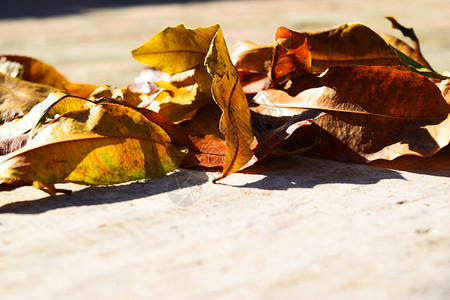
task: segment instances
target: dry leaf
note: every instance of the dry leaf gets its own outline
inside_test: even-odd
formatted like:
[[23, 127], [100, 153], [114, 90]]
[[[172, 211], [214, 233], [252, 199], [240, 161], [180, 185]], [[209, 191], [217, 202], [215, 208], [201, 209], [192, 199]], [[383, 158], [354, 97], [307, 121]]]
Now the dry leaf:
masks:
[[47, 98], [48, 94], [59, 90], [52, 87], [44, 85], [33, 83], [6, 75], [0, 73], [0, 124], [1, 124], [17, 116], [22, 116], [26, 114], [37, 104]]
[[247, 72], [254, 73], [268, 73], [272, 62], [273, 54], [275, 45], [264, 46], [248, 41], [242, 41], [236, 44], [231, 55], [232, 61], [235, 66], [239, 71], [243, 70]]
[[292, 110], [315, 109], [328, 113], [314, 121], [322, 130], [320, 154], [329, 158], [359, 161], [360, 162], [378, 159], [393, 159], [399, 155], [413, 154], [423, 156], [431, 156], [441, 148], [447, 145], [450, 139], [448, 115], [450, 111], [450, 107], [442, 96], [440, 90], [427, 78], [413, 72], [404, 71], [388, 67], [340, 66], [331, 68], [323, 73], [306, 75], [293, 80], [288, 89], [271, 89], [261, 92], [270, 99], [272, 106], [285, 107]]
[[203, 95], [198, 92], [198, 85], [195, 84], [191, 86], [178, 88], [170, 83], [162, 81], [156, 83], [160, 89], [151, 99], [150, 103], [144, 107], [159, 113], [168, 119], [175, 123], [177, 123], [191, 119], [194, 117], [198, 109], [211, 102], [211, 98]]
[[72, 182], [86, 184], [104, 185], [161, 176], [177, 168], [181, 162], [186, 151], [172, 144], [169, 137], [163, 130], [137, 111], [121, 105], [103, 104], [90, 109], [73, 111], [64, 114], [47, 125], [24, 147], [1, 158], [0, 163], [0, 181], [10, 183], [18, 180], [28, 183], [33, 183], [51, 189], [54, 183], [63, 182]]
[[2, 55], [9, 61], [19, 63], [22, 67], [22, 71], [20, 75], [20, 78], [27, 81], [49, 86], [53, 87], [63, 92], [81, 97], [87, 97], [99, 86], [90, 84], [74, 83], [69, 81], [58, 71], [50, 65], [31, 57], [12, 55]]
[[225, 41], [222, 34], [222, 30], [219, 28], [215, 36], [205, 61], [208, 71], [213, 77], [212, 91], [214, 99], [223, 112], [220, 122], [220, 129], [226, 139], [226, 144], [227, 148], [222, 176], [218, 179], [223, 178], [239, 170], [248, 164], [254, 155], [250, 147], [254, 141], [250, 120], [250, 114], [245, 94], [239, 82], [239, 77], [236, 69], [233, 65], [229, 56]]
[[[223, 168], [226, 150], [225, 140], [219, 137], [215, 134], [210, 134], [200, 131], [196, 131], [184, 126], [177, 124], [175, 124], [156, 112], [150, 110], [139, 108], [135, 108], [152, 122], [161, 127], [169, 136], [173, 144], [178, 146], [187, 148], [189, 151], [185, 157], [181, 165], [183, 167], [189, 167], [198, 166], [210, 168]], [[213, 109], [217, 107], [214, 103]], [[216, 121], [216, 126], [218, 123], [218, 118]]]
[[306, 34], [298, 33], [290, 30], [284, 27], [280, 27], [277, 31], [275, 37], [277, 44], [274, 50], [274, 54], [271, 68], [268, 75], [272, 83], [276, 84], [280, 84], [294, 77], [311, 72], [311, 54], [308, 48]]
[[206, 28], [201, 27], [193, 29], [188, 28], [182, 24], [174, 27], [168, 27], [157, 34], [144, 44], [132, 51], [133, 57], [138, 61], [166, 73], [171, 75], [195, 68], [203, 65], [204, 59], [210, 46], [211, 42], [219, 27], [217, 24]]

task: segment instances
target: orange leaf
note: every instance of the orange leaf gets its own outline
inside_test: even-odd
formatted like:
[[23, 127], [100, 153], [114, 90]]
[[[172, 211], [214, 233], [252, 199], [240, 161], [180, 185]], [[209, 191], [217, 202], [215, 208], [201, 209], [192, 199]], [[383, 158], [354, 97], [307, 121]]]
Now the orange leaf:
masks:
[[222, 34], [220, 27], [213, 39], [211, 46], [205, 61], [208, 71], [213, 77], [212, 91], [213, 97], [217, 104], [222, 109], [222, 114], [220, 122], [220, 130], [225, 135], [227, 151], [226, 151], [224, 169], [221, 177], [217, 179], [223, 178], [239, 170], [248, 164], [253, 155], [251, 148], [254, 138], [250, 121], [250, 113], [244, 92], [239, 82], [238, 73], [236, 69], [233, 65], [229, 56], [225, 41]]
[[293, 77], [311, 72], [311, 54], [308, 48], [306, 34], [295, 32], [281, 26], [276, 33], [277, 46], [275, 47], [272, 65], [269, 73], [269, 77], [274, 84], [279, 84], [288, 80]]

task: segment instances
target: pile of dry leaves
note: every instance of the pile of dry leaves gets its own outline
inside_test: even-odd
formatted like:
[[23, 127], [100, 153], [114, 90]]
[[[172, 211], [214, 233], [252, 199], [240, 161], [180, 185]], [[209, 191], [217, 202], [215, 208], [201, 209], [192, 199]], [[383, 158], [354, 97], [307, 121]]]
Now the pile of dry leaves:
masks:
[[123, 88], [72, 83], [51, 66], [30, 57], [3, 55], [0, 61], [0, 189], [32, 184], [50, 193], [62, 191], [54, 188], [54, 183], [69, 182], [92, 185], [105, 185], [161, 176], [181, 167], [221, 168], [223, 178], [271, 155], [293, 155], [306, 152], [327, 158], [365, 163], [381, 159], [390, 160], [403, 155], [432, 156], [450, 142], [450, 84], [448, 78], [433, 71], [420, 52], [419, 43], [413, 32], [389, 18], [393, 25], [413, 41], [413, 47], [394, 37], [379, 34], [361, 23], [346, 24], [318, 33], [300, 33], [282, 27], [277, 30], [274, 45], [264, 46], [249, 42], [238, 43], [230, 57], [220, 26], [190, 29], [182, 25], [166, 28], [131, 53], [135, 59], [149, 66], [130, 86]]

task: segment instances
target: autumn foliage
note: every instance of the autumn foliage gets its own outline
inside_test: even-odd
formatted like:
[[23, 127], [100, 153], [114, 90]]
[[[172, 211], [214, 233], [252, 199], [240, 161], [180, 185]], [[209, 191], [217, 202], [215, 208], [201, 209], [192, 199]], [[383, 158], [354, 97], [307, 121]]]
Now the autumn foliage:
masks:
[[246, 41], [238, 43], [230, 56], [220, 25], [191, 29], [181, 25], [165, 29], [131, 52], [134, 58], [147, 66], [136, 80], [127, 87], [113, 89], [108, 86], [72, 83], [50, 65], [30, 57], [2, 55], [0, 62], [0, 189], [32, 184], [50, 193], [65, 192], [54, 188], [55, 183], [71, 182], [90, 185], [106, 185], [162, 176], [181, 167], [221, 168], [222, 174], [218, 180], [271, 156], [307, 153], [329, 159], [366, 163], [377, 160], [391, 160], [403, 155], [432, 156], [450, 142], [450, 82], [447, 77], [434, 71], [420, 52], [419, 42], [413, 31], [390, 19], [394, 27], [402, 31], [413, 42], [413, 46], [393, 37], [379, 34], [359, 23], [346, 24], [316, 33], [301, 33], [282, 27], [277, 30], [273, 45], [260, 45]]

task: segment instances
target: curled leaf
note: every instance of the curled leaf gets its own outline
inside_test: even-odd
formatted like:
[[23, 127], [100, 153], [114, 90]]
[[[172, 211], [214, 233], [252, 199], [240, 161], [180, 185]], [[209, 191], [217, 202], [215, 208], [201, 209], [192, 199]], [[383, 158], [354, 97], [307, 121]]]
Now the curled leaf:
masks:
[[[189, 150], [181, 165], [183, 167], [191, 167], [198, 166], [210, 168], [223, 168], [226, 150], [225, 140], [215, 134], [207, 133], [208, 130], [204, 131], [194, 130], [187, 126], [186, 127], [186, 122], [181, 125], [179, 124], [175, 124], [156, 112], [146, 109], [138, 108], [134, 108], [144, 115], [152, 122], [161, 127], [169, 136], [173, 144], [178, 146], [187, 148]], [[199, 111], [203, 121], [211, 118], [202, 112], [209, 112], [209, 105]], [[217, 127], [218, 122], [217, 118], [215, 124]], [[217, 107], [214, 103], [213, 110]], [[187, 122], [193, 122], [193, 120]]]
[[284, 27], [280, 27], [276, 33], [277, 46], [275, 47], [273, 59], [271, 68], [269, 72], [269, 77], [272, 82], [276, 84], [279, 84], [288, 80], [293, 77], [311, 72], [311, 54], [308, 48], [306, 34], [298, 33], [290, 30]]
[[[261, 109], [251, 109], [253, 113], [252, 119], [258, 128], [259, 133], [257, 137], [258, 142], [253, 149], [254, 154], [258, 160], [261, 160], [270, 154], [275, 153], [275, 149], [292, 135], [297, 130], [301, 127], [311, 125], [315, 120], [324, 114], [318, 110], [305, 110], [297, 114], [287, 118], [282, 118], [281, 124], [277, 124], [280, 120], [267, 120], [271, 118], [277, 118], [265, 113], [268, 111], [264, 107], [260, 107]], [[263, 128], [269, 124], [269, 129]]]
[[233, 65], [229, 56], [225, 41], [222, 34], [220, 27], [213, 39], [210, 49], [206, 58], [205, 63], [209, 73], [213, 76], [213, 82], [212, 89], [213, 97], [217, 104], [222, 109], [222, 115], [220, 121], [220, 130], [225, 136], [227, 148], [225, 158], [225, 162], [221, 179], [239, 170], [248, 164], [254, 155], [250, 147], [254, 141], [250, 119], [250, 113], [244, 92], [239, 82], [239, 77], [236, 69]]

